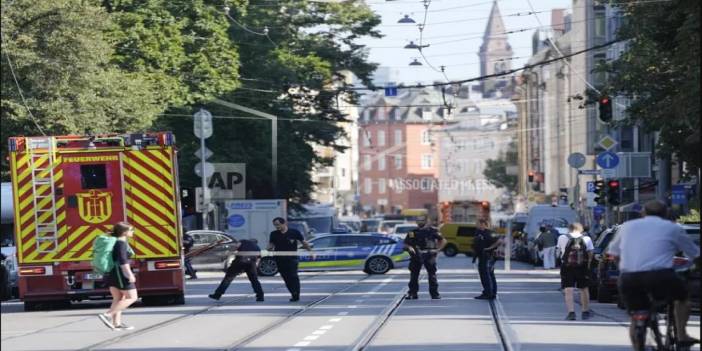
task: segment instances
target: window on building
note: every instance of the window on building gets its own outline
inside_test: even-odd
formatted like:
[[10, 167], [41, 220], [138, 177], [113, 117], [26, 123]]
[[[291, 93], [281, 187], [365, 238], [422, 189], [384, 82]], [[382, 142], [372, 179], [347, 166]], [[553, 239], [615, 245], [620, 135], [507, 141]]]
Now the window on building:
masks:
[[370, 109], [367, 109], [363, 111], [363, 120], [367, 122], [368, 121], [370, 120]]
[[400, 129], [396, 129], [394, 132], [394, 145], [401, 145], [402, 143], [402, 130]]
[[430, 154], [423, 154], [421, 158], [421, 168], [424, 169], [428, 169], [432, 168], [432, 155]]
[[[606, 77], [606, 72], [600, 71], [593, 71], [593, 83], [597, 86], [601, 86], [605, 84], [607, 76]], [[597, 53], [593, 56], [595, 68], [599, 66], [606, 63], [606, 53]]]
[[386, 179], [382, 178], [381, 177], [378, 181], [378, 193], [383, 194], [386, 192]]
[[595, 11], [594, 16], [594, 35], [595, 39], [600, 39], [604, 40], [606, 36], [606, 19], [604, 11]]
[[421, 143], [425, 145], [427, 145], [431, 143], [431, 134], [429, 130], [427, 129], [426, 129], [422, 131], [421, 138]]
[[372, 146], [371, 145], [371, 136], [369, 131], [367, 130], [363, 130], [361, 134], [361, 139], [363, 139], [363, 146], [368, 147]]
[[341, 176], [344, 177], [346, 176], [346, 170], [345, 168], [341, 168]]
[[402, 117], [401, 114], [400, 109], [396, 107], [393, 110], [394, 119], [397, 121], [400, 121]]
[[372, 160], [371, 155], [365, 155], [363, 156], [364, 160], [364, 170], [369, 171], [372, 169]]
[[382, 156], [378, 158], [378, 170], [383, 171], [386, 169], [386, 156]]
[[401, 170], [403, 166], [403, 159], [402, 155], [395, 155], [394, 157], [394, 161], [395, 169], [397, 170]]
[[385, 120], [386, 114], [386, 108], [382, 107], [377, 110], [377, 120]]
[[385, 131], [383, 130], [379, 130], [377, 133], [377, 145], [380, 146], [385, 146]]
[[422, 119], [426, 121], [431, 121], [433, 117], [432, 111], [431, 108], [427, 107], [424, 107], [422, 110]]
[[371, 194], [372, 192], [372, 180], [369, 178], [365, 178], [364, 181], [364, 193], [367, 194]]

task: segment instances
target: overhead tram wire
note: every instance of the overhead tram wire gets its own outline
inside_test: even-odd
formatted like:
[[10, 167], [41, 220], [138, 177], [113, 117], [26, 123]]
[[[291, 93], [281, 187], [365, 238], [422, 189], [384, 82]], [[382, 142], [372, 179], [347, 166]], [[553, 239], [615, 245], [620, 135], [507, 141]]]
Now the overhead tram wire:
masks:
[[229, 14], [230, 10], [229, 6], [224, 5], [223, 10], [225, 14], [231, 21], [244, 30], [249, 33], [260, 36], [264, 36], [276, 49], [279, 46], [270, 38], [269, 34], [269, 30], [267, 26], [265, 27], [261, 33], [252, 30], [237, 21]]

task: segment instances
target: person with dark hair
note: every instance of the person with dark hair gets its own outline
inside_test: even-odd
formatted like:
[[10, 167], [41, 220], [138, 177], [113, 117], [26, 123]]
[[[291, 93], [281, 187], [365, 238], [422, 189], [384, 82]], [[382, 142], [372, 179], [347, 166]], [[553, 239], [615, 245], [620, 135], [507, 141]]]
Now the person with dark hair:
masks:
[[[184, 232], [183, 237], [183, 243], [184, 253], [187, 255], [191, 250], [194, 245], [194, 238], [190, 235]], [[184, 259], [185, 270], [186, 274], [190, 276], [190, 279], [197, 279], [196, 271], [193, 267], [191, 261], [191, 256]]]
[[[300, 297], [300, 283], [298, 273], [298, 267], [299, 261], [297, 256], [298, 242], [307, 250], [311, 252], [312, 248], [299, 231], [288, 227], [284, 218], [278, 217], [272, 220], [276, 230], [270, 233], [268, 250], [275, 252], [275, 260], [280, 274], [283, 279], [288, 290], [291, 294], [291, 302], [299, 301]], [[315, 259], [313, 254], [312, 259]]]
[[114, 225], [111, 235], [117, 238], [112, 254], [112, 258], [115, 263], [114, 268], [108, 273], [104, 277], [108, 284], [113, 300], [110, 309], [105, 313], [98, 314], [99, 319], [109, 328], [115, 330], [130, 330], [134, 328], [122, 322], [121, 318], [122, 312], [135, 302], [138, 298], [137, 292], [135, 284], [136, 278], [130, 267], [129, 259], [133, 254], [128, 245], [128, 239], [134, 236], [134, 227], [130, 224], [126, 222], [119, 222]]
[[489, 228], [489, 224], [487, 220], [481, 218], [473, 243], [473, 264], [478, 259], [478, 270], [481, 283], [483, 290], [481, 294], [474, 299], [492, 300], [496, 298], [497, 292], [497, 288], [496, 279], [494, 271], [494, 266], [496, 259], [495, 250], [502, 243], [501, 239], [494, 238]]
[[418, 280], [422, 265], [426, 269], [430, 295], [432, 299], [440, 299], [441, 297], [438, 291], [437, 268], [436, 261], [437, 253], [442, 250], [446, 243], [446, 241], [436, 229], [428, 224], [428, 218], [425, 216], [421, 216], [416, 219], [418, 228], [413, 230], [408, 233], [404, 240], [404, 248], [410, 255], [409, 269], [410, 271], [410, 280], [408, 286], [409, 290], [406, 299], [418, 299], [418, 294], [419, 284]]
[[672, 267], [675, 254], [681, 251], [691, 259], [698, 261], [700, 253], [699, 246], [694, 243], [681, 226], [666, 219], [668, 212], [667, 206], [662, 201], [652, 200], [645, 204], [642, 218], [631, 220], [622, 224], [608, 248], [608, 253], [619, 258], [620, 273], [618, 284], [619, 292], [631, 316], [630, 335], [632, 345], [636, 348], [642, 347], [646, 340], [640, 340], [636, 332], [635, 311], [648, 311], [651, 306], [650, 296], [657, 300], [674, 300], [675, 320], [679, 342], [689, 346], [700, 342], [688, 334], [686, 328], [690, 312], [686, 282], [677, 275]]
[[264, 293], [257, 276], [257, 268], [260, 261], [260, 249], [255, 240], [241, 240], [233, 244], [236, 248], [236, 258], [232, 262], [228, 268], [224, 278], [213, 294], [208, 295], [211, 299], [219, 300], [236, 276], [243, 272], [245, 272], [249, 280], [256, 295], [256, 301], [260, 302], [264, 301]]

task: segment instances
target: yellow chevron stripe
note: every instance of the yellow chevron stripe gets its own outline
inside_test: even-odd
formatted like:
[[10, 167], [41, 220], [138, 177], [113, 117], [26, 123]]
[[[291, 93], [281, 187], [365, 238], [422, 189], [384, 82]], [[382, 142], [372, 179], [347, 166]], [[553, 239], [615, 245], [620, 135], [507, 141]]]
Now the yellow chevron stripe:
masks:
[[[143, 188], [148, 189], [153, 196], [157, 197], [166, 203], [170, 205], [173, 201], [164, 195], [164, 193], [156, 190], [156, 189], [145, 182], [138, 176], [124, 169], [125, 178], [129, 178], [125, 185], [125, 190], [132, 191], [134, 190], [132, 186], [129, 185], [130, 182], [136, 183], [142, 186]], [[170, 209], [174, 211], [174, 208]]]
[[[134, 219], [134, 223], [139, 223], [142, 229], [147, 229], [142, 234], [141, 238], [148, 242], [162, 253], [171, 252], [175, 245], [172, 237], [174, 233], [170, 233], [165, 230], [161, 231], [157, 230], [160, 228], [166, 228], [165, 226], [161, 227], [157, 227], [146, 224], [143, 218], [137, 214], [133, 212], [132, 218]], [[166, 241], [171, 247], [166, 247], [154, 240], [151, 236], [158, 237]]]
[[158, 253], [153, 252], [150, 250], [140, 242], [139, 241], [134, 241], [135, 248], [144, 254], [139, 255], [136, 255], [137, 258], [151, 257], [155, 257], [158, 256]]
[[[89, 233], [75, 246], [73, 248], [67, 255], [72, 257], [71, 252], [74, 253], [81, 251], [86, 245], [91, 245], [95, 237], [101, 234], [102, 231], [100, 229], [96, 229]], [[91, 252], [89, 249], [85, 254], [79, 257], [73, 257], [72, 259], [76, 260], [80, 260], [86, 258], [90, 258]]]
[[[21, 223], [25, 223], [28, 219], [33, 218], [34, 214], [35, 215], [34, 211], [29, 211], [21, 218], [20, 219]], [[45, 205], [50, 201], [50, 198], [44, 198], [39, 202], [38, 207], [41, 208]], [[24, 230], [21, 237], [24, 237]]]
[[[170, 172], [169, 172], [160, 165], [150, 159], [141, 152], [133, 152], [130, 154], [134, 156], [134, 157], [139, 159], [153, 168], [160, 173], [165, 178], [170, 180], [171, 176]], [[148, 172], [151, 173], [153, 172]]]
[[[139, 202], [148, 203], [167, 219], [171, 220], [174, 224], [175, 222], [174, 214], [171, 210], [170, 212], [165, 208], [159, 204], [152, 202], [148, 195], [143, 193], [139, 189], [132, 187], [130, 190], [134, 197], [132, 200], [131, 205], [135, 206], [138, 209], [143, 213], [149, 213], [152, 211], [146, 208]], [[161, 218], [161, 216], [153, 216], [152, 218], [160, 225], [167, 225], [168, 223]], [[137, 197], [140, 201], [134, 201]]]
[[140, 171], [144, 175], [149, 177], [153, 181], [162, 187], [166, 191], [173, 194], [173, 188], [171, 184], [171, 179], [170, 175], [166, 178], [168, 181], [167, 183], [161, 176], [150, 171], [146, 169], [137, 163], [135, 162], [130, 162], [130, 166]]
[[[165, 150], [167, 155], [166, 157], [163, 152], [164, 151], [150, 151], [152, 155], [156, 156], [158, 158], [164, 162], [164, 164], [168, 165], [172, 165], [172, 162], [170, 158], [171, 156], [171, 149], [169, 148]], [[170, 172], [171, 170], [169, 168], [169, 178], [170, 176]]]
[[23, 153], [16, 158], [16, 169], [18, 169], [24, 167], [27, 162], [28, 164], [29, 159], [28, 155], [25, 153]]

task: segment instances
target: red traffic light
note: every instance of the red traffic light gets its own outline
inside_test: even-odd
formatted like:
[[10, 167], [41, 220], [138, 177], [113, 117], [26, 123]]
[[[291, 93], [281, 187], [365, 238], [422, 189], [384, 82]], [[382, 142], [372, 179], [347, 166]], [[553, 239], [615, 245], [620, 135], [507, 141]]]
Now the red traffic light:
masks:
[[489, 207], [489, 202], [485, 201], [482, 201], [481, 204], [481, 206], [485, 208]]
[[613, 180], [608, 182], [608, 186], [611, 188], [615, 188], [619, 187], [620, 183], [619, 181]]
[[609, 104], [609, 98], [607, 97], [603, 97], [600, 99], [600, 103], [603, 104]]

